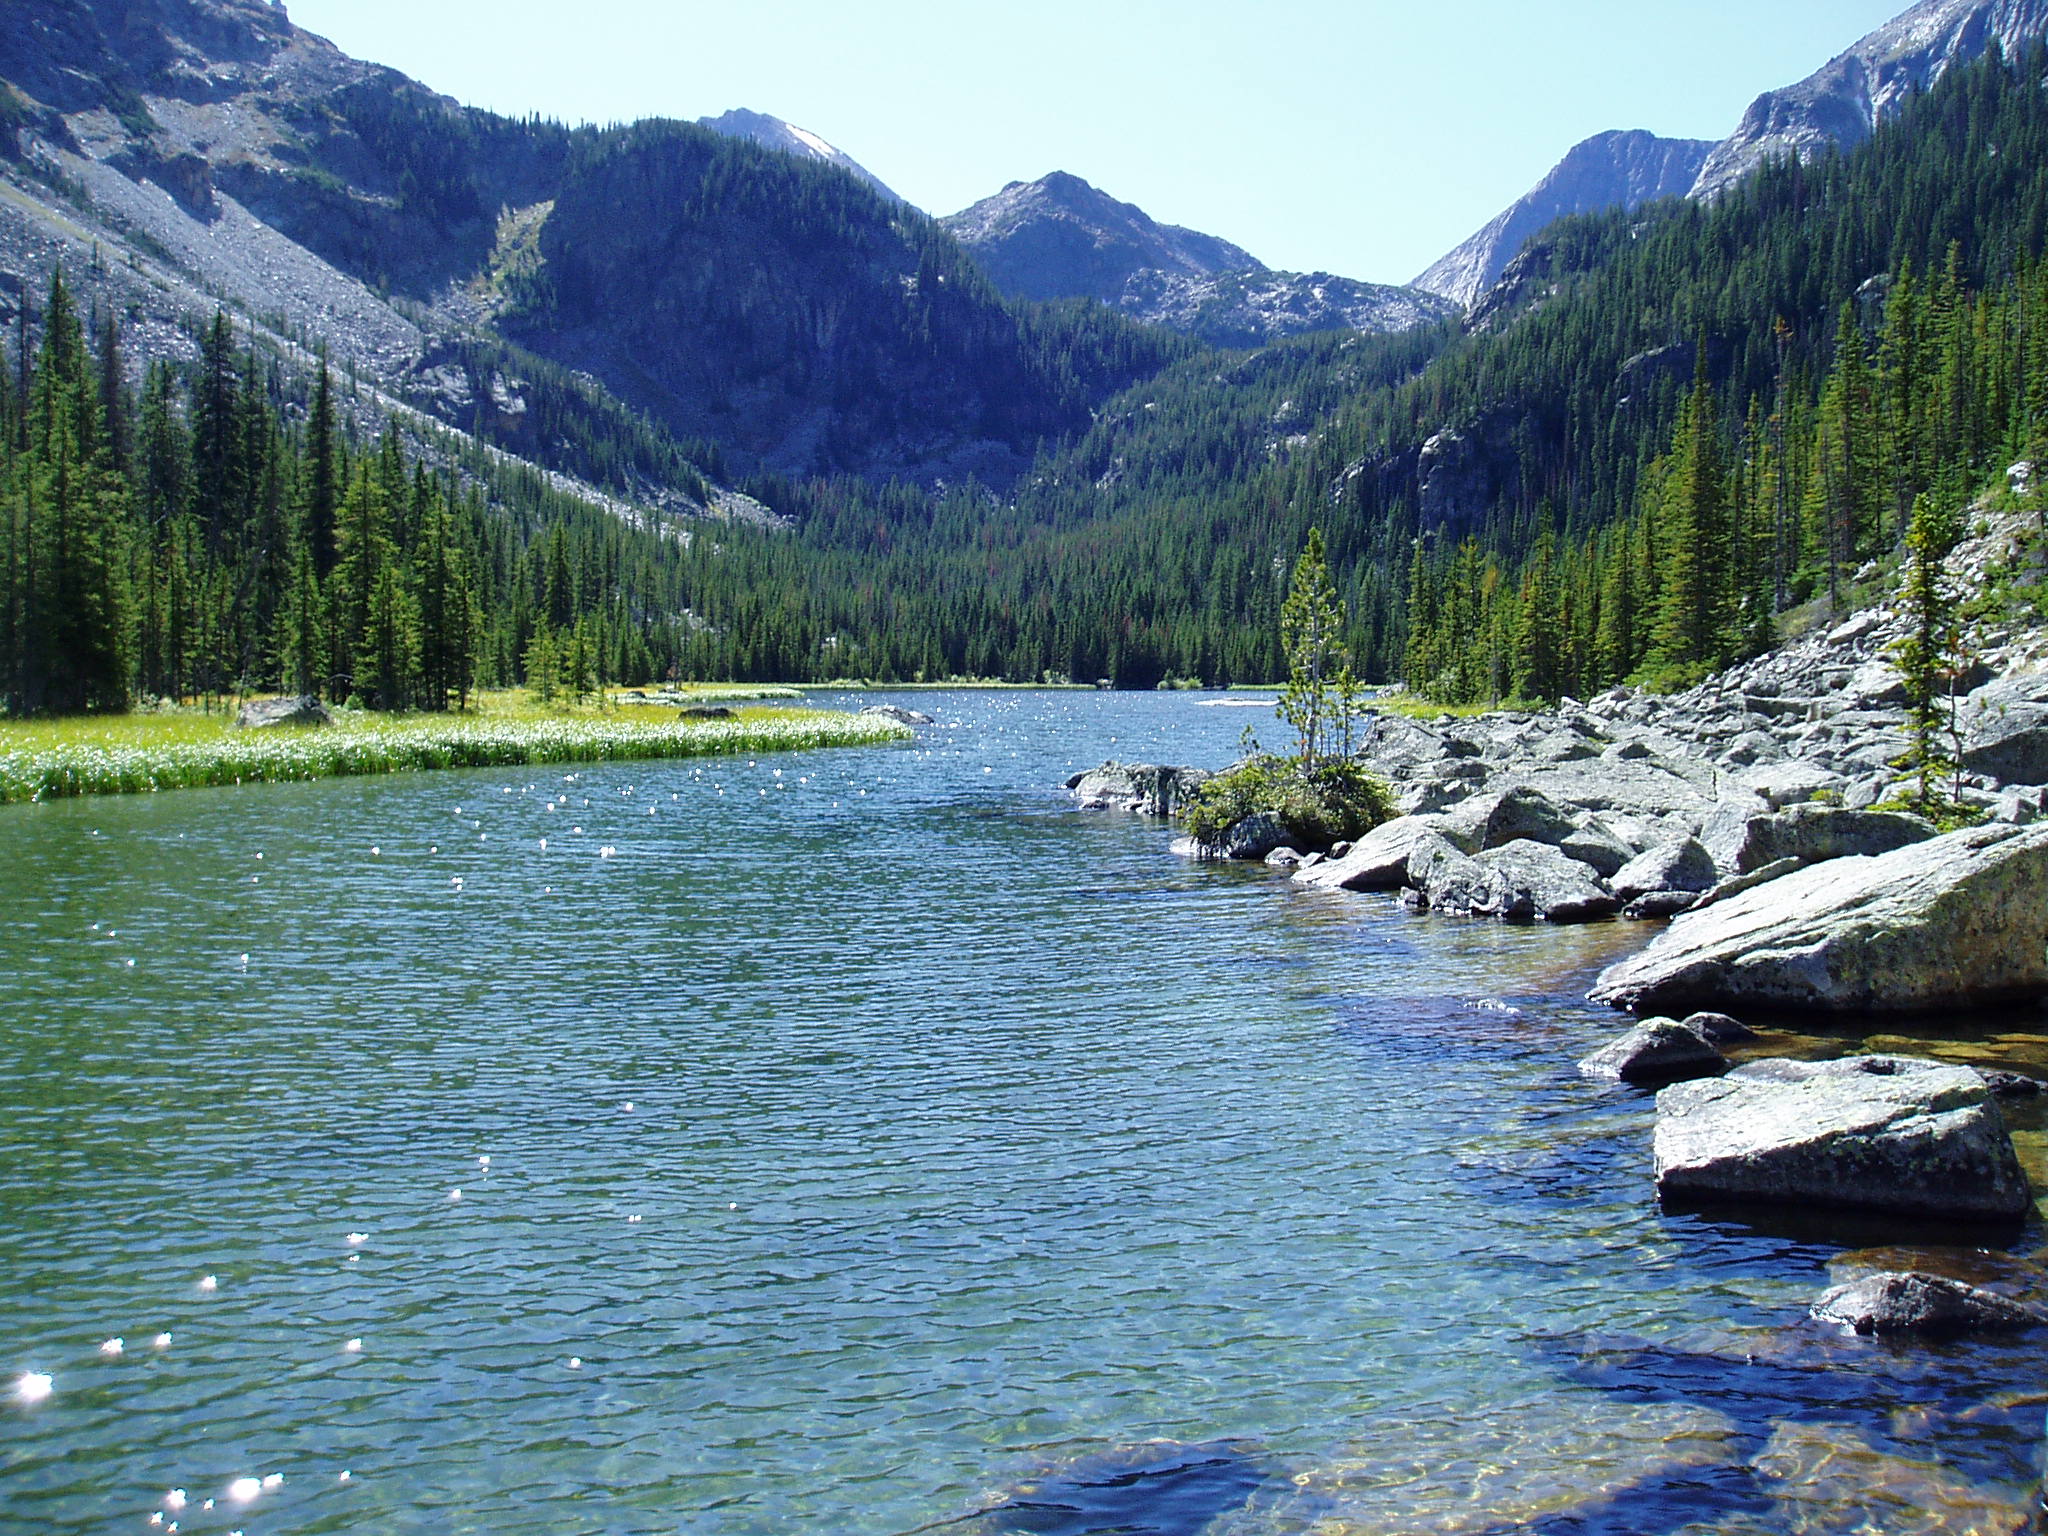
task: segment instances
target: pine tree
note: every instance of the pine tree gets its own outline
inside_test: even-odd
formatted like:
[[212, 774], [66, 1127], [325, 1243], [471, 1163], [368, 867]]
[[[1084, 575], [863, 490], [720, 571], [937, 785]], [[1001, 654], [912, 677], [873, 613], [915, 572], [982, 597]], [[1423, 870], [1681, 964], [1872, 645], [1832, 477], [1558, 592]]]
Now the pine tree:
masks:
[[1296, 564], [1288, 596], [1281, 611], [1281, 633], [1289, 674], [1278, 705], [1280, 717], [1297, 732], [1296, 759], [1310, 769], [1329, 752], [1331, 732], [1341, 729], [1337, 681], [1349, 665], [1341, 640], [1341, 615], [1320, 529], [1311, 527], [1305, 549]]

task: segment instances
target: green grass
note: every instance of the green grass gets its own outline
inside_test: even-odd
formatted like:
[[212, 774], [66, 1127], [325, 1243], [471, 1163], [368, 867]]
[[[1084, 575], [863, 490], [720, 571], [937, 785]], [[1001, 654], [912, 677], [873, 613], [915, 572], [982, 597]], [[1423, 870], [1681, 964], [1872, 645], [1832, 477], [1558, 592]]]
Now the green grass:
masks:
[[639, 709], [545, 713], [522, 698], [500, 696], [472, 715], [388, 717], [345, 712], [332, 727], [238, 731], [229, 717], [188, 712], [38, 721], [0, 721], [0, 804], [93, 794], [113, 794], [453, 768], [705, 756], [877, 744], [910, 736], [906, 727], [881, 719], [819, 710], [749, 709], [728, 720], [647, 719]]

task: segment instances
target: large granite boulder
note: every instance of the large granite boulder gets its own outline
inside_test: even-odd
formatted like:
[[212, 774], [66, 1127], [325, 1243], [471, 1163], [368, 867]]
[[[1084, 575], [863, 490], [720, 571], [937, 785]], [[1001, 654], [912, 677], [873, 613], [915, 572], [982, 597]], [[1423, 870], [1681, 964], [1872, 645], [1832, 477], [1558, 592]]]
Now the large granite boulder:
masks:
[[333, 716], [318, 698], [308, 695], [248, 701], [239, 710], [235, 726], [240, 729], [269, 729], [283, 727], [324, 727], [334, 724]]
[[1568, 856], [1589, 867], [1604, 880], [1613, 877], [1637, 856], [1637, 850], [1622, 839], [1597, 816], [1582, 815], [1573, 831], [1556, 845]]
[[1441, 834], [1441, 819], [1428, 816], [1408, 816], [1386, 821], [1360, 838], [1343, 857], [1297, 872], [1295, 882], [1316, 889], [1341, 889], [1351, 891], [1393, 891], [1414, 883], [1410, 876], [1410, 862], [1417, 850], [1437, 845], [1450, 846]]
[[1659, 1093], [1654, 1141], [1657, 1189], [1665, 1199], [1698, 1202], [1757, 1202], [1881, 1210], [1919, 1217], [2016, 1220], [2031, 1208], [2030, 1192], [1999, 1111], [1980, 1075], [1970, 1069], [1908, 1058], [1860, 1057], [1820, 1063], [1775, 1060], [1750, 1063], [1721, 1078], [1681, 1084]]
[[1626, 864], [1613, 875], [1610, 883], [1616, 897], [1626, 903], [1654, 893], [1676, 892], [1704, 894], [1717, 884], [1717, 870], [1712, 858], [1697, 839], [1686, 838], [1651, 848]]
[[910, 726], [928, 726], [936, 723], [934, 717], [923, 712], [888, 704], [875, 704], [863, 708], [859, 713], [865, 716], [882, 718]]
[[1282, 820], [1272, 813], [1259, 812], [1242, 819], [1228, 827], [1217, 844], [1203, 849], [1205, 857], [1237, 861], [1261, 861], [1276, 851], [1289, 846], [1292, 835]]
[[1812, 1317], [1867, 1335], [1912, 1335], [1940, 1338], [1972, 1333], [2007, 1332], [2048, 1323], [2048, 1310], [1950, 1277], [1914, 1271], [1877, 1273], [1831, 1288], [1811, 1308]]
[[1965, 734], [1961, 762], [1965, 769], [2009, 784], [2048, 784], [2048, 671], [2009, 676], [1990, 682], [1969, 695], [1959, 712]]
[[1099, 767], [1073, 776], [1065, 782], [1083, 810], [1113, 809], [1158, 817], [1172, 817], [1185, 808], [1195, 792], [1211, 775], [1201, 769], [1150, 764], [1125, 764], [1112, 760]]
[[1410, 878], [1416, 905], [1447, 914], [1495, 918], [1510, 922], [1582, 923], [1613, 915], [1619, 904], [1587, 867], [1547, 844], [1519, 840], [1469, 856], [1445, 842], [1420, 848], [1410, 857]]
[[1838, 808], [1815, 804], [1799, 804], [1775, 813], [1738, 818], [1717, 818], [1708, 847], [1720, 868], [1741, 875], [1790, 859], [1806, 865], [1844, 857], [1880, 855], [1936, 836], [1939, 830], [1931, 822], [1912, 814]]
[[1502, 793], [1485, 818], [1480, 846], [1490, 849], [1525, 840], [1541, 844], [1558, 845], [1578, 831], [1577, 819], [1540, 790], [1526, 785]]
[[1641, 952], [1603, 971], [1591, 994], [1594, 1000], [1640, 1012], [1751, 1006], [1822, 1012], [1906, 1012], [2036, 998], [2048, 993], [2048, 828], [2001, 825], [1965, 829], [1871, 858], [1845, 858], [1812, 865], [1678, 917]]

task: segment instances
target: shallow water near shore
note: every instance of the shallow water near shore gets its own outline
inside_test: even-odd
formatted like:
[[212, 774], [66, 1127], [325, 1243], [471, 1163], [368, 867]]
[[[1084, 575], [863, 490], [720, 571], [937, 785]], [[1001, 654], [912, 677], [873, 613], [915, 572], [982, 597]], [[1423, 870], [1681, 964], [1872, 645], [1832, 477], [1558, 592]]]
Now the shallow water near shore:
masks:
[[[1406, 915], [1388, 898], [1299, 893], [1266, 871], [1191, 867], [1156, 822], [1073, 812], [1060, 780], [1107, 757], [1221, 765], [1248, 717], [1186, 695], [907, 694], [942, 723], [909, 746], [769, 758], [449, 773], [10, 808], [0, 814], [0, 1059], [9, 1082], [0, 1199], [0, 1529], [266, 1532], [971, 1533], [1765, 1532], [2017, 1530], [2032, 1502], [2045, 1404], [2037, 1342], [1901, 1351], [1800, 1325], [1840, 1243], [1655, 1209], [1646, 1096], [1581, 1081], [1572, 1063], [1619, 1026], [1581, 997], [1596, 970], [1648, 936], [1624, 925], [1541, 931]], [[1956, 1054], [2048, 1062], [2028, 1019], [1948, 1030]], [[27, 1372], [51, 1377], [45, 1401], [18, 1395]]]

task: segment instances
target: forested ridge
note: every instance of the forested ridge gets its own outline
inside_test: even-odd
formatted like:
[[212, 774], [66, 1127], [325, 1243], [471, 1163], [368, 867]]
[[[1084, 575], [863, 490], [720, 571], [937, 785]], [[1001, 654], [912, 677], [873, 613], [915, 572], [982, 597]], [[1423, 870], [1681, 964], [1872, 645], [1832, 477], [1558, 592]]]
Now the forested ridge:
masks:
[[[384, 707], [449, 708], [477, 687], [533, 680], [570, 689], [672, 676], [763, 681], [1002, 679], [1272, 681], [1284, 671], [1276, 624], [1288, 574], [1311, 526], [1321, 526], [1359, 672], [1460, 700], [1552, 696], [1630, 677], [1675, 683], [1765, 643], [1784, 608], [1826, 597], [1898, 544], [1922, 502], [1955, 505], [2037, 444], [2048, 403], [2048, 53], [1959, 67], [1856, 150], [1770, 166], [1721, 199], [1562, 221], [1536, 239], [1471, 321], [1389, 337], [1323, 334], [1237, 355], [1152, 343], [1096, 310], [985, 307], [973, 268], [934, 230], [921, 248], [917, 304], [885, 318], [955, 336], [961, 369], [1028, 358], [1029, 388], [977, 397], [992, 430], [1029, 437], [1081, 412], [1012, 488], [885, 482], [844, 473], [780, 474], [665, 431], [553, 374], [526, 420], [606, 486], [706, 489], [699, 467], [787, 515], [792, 527], [628, 521], [454, 445], [352, 436], [331, 398], [346, 381], [296, 374], [216, 322], [196, 364], [125, 385], [118, 325], [73, 312], [60, 286], [0, 386], [0, 644], [10, 710], [113, 708], [130, 699], [301, 687]], [[719, 208], [760, 159], [666, 127], [565, 141], [537, 178], [580, 164], [590, 218], [693, 176]], [[739, 198], [760, 213], [788, 193], [846, 239], [915, 240], [821, 170], [793, 162], [786, 181]], [[562, 246], [537, 265], [500, 274], [517, 314], [576, 312], [603, 279]], [[409, 171], [413, 204], [474, 218], [460, 154]], [[557, 366], [483, 335], [459, 361], [472, 377]], [[796, 367], [801, 339], [781, 332], [748, 343]], [[1140, 381], [1087, 412], [1089, 393], [1119, 371]], [[735, 338], [766, 311], [730, 309]], [[871, 427], [901, 406], [867, 401]], [[521, 448], [480, 415], [480, 436]]]

